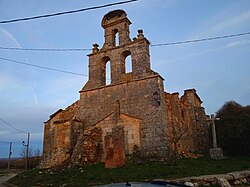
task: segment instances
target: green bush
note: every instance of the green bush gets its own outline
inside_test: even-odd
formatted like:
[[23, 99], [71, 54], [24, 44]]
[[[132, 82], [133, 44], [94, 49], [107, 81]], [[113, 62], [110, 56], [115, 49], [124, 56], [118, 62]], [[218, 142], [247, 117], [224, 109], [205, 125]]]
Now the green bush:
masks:
[[250, 156], [250, 106], [242, 106], [239, 104], [233, 101], [229, 101], [224, 104], [221, 109], [218, 110], [216, 117], [220, 118], [220, 120], [216, 122], [216, 127], [218, 142], [219, 145], [223, 150], [225, 154], [234, 155], [243, 155]]

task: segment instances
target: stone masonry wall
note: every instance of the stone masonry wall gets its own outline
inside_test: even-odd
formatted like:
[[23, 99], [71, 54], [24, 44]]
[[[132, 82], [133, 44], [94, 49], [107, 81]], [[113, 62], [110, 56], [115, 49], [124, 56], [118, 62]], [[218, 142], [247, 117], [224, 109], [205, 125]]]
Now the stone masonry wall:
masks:
[[103, 150], [102, 137], [102, 132], [100, 128], [99, 128], [93, 127], [95, 128], [89, 128], [85, 129], [83, 133], [79, 136], [77, 143], [75, 146], [70, 160], [71, 164], [76, 164], [94, 163], [98, 163], [102, 161]]
[[203, 153], [208, 153], [210, 148], [211, 148], [212, 144], [211, 139], [211, 128], [207, 122], [206, 121], [206, 115], [203, 107], [195, 107], [196, 121], [196, 126], [197, 138], [197, 142], [198, 152]]
[[166, 93], [167, 112], [168, 114], [168, 144], [170, 152], [174, 156], [178, 155], [183, 156], [188, 156], [189, 152], [194, 152], [194, 143], [192, 137], [193, 133], [192, 128], [192, 121], [190, 117], [190, 106], [185, 104], [181, 102], [179, 98], [179, 94], [177, 93], [172, 94]]
[[75, 103], [68, 107], [64, 110], [60, 110], [53, 114], [50, 119], [45, 124], [44, 129], [43, 160], [43, 164], [42, 162], [43, 167], [49, 167], [52, 165], [59, 165], [70, 157], [71, 154], [77, 141], [77, 139], [80, 133], [83, 132], [84, 127], [83, 123], [75, 118], [74, 116], [78, 109], [78, 102]]
[[210, 175], [196, 176], [177, 179], [171, 181], [174, 182], [184, 184], [191, 183], [194, 187], [205, 186], [216, 186], [218, 185], [222, 187], [241, 186], [249, 186], [250, 182], [250, 170], [247, 170], [243, 171], [238, 171], [225, 174], [218, 174]]
[[112, 133], [109, 133], [105, 136], [104, 140], [106, 156], [105, 157], [105, 167], [108, 168], [113, 168], [120, 167], [124, 165], [126, 161], [125, 150], [125, 140], [124, 127], [122, 126], [116, 126], [112, 128]]
[[125, 164], [126, 159], [125, 154], [132, 154], [135, 146], [140, 148], [140, 126], [141, 120], [130, 116], [125, 115], [115, 111], [95, 125], [95, 126], [87, 128], [84, 131], [79, 137], [76, 145], [75, 146], [70, 160], [72, 165], [76, 165], [88, 163], [93, 163], [104, 162], [106, 168], [113, 168], [121, 166]]
[[209, 130], [204, 109], [201, 105], [202, 102], [194, 89], [185, 90], [185, 94], [179, 99], [179, 93], [172, 93], [174, 94], [165, 93], [166, 102], [167, 106], [168, 122], [168, 143], [170, 151], [172, 150], [173, 154], [177, 154], [181, 156], [191, 156], [190, 154], [191, 152], [202, 153], [207, 153], [209, 149], [210, 143]]
[[[110, 115], [95, 125], [94, 128], [100, 128], [102, 131], [102, 135], [103, 141], [101, 142], [105, 142], [105, 140], [104, 140], [106, 135], [111, 133], [112, 135], [114, 127], [118, 126], [122, 126], [124, 129], [125, 145], [124, 149], [126, 154], [132, 154], [135, 146], [137, 147], [141, 147], [141, 124], [142, 120], [140, 119], [135, 118], [131, 116], [128, 116], [124, 114], [118, 114], [115, 112]], [[104, 158], [106, 154], [104, 150]]]
[[[80, 96], [80, 102], [79, 100], [80, 109], [77, 115], [77, 117], [85, 122], [86, 127], [90, 127], [95, 125], [99, 121], [110, 114], [115, 110], [117, 99], [120, 103], [120, 112], [126, 114], [142, 119], [141, 128], [141, 146], [144, 150], [145, 156], [154, 155], [160, 157], [165, 157], [167, 149], [167, 139], [166, 135], [167, 131], [167, 124], [166, 105], [164, 97], [163, 81], [161, 77], [157, 75], [137, 80], [129, 82], [103, 87], [96, 89], [85, 91], [81, 91]], [[160, 104], [157, 103], [153, 95], [156, 91], [159, 93], [159, 97], [161, 101]]]

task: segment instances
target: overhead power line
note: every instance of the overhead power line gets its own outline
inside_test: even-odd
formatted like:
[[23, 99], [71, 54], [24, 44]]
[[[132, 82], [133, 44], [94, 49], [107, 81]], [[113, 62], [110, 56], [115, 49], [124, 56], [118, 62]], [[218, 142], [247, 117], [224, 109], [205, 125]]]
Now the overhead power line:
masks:
[[59, 52], [63, 52], [78, 51], [91, 51], [91, 49], [77, 48], [63, 48], [65, 49], [61, 48], [62, 49], [56, 48], [19, 48], [13, 47], [15, 48], [9, 47], [1, 47], [0, 45], [0, 49], [5, 50], [13, 50], [28, 51], [44, 51]]
[[68, 71], [57, 69], [44, 66], [36, 65], [28, 63], [23, 62], [10, 59], [6, 58], [0, 57], [1, 60], [3, 60], [11, 62], [18, 64], [27, 65], [25, 66], [30, 66], [43, 69], [54, 71], [65, 73], [70, 74], [82, 76], [87, 76], [88, 78], [88, 75], [86, 75], [79, 73]]
[[21, 18], [20, 18], [9, 20], [0, 21], [1, 24], [11, 23], [16, 22], [32, 20], [37, 19], [45, 18], [50, 17], [59, 16], [67, 14], [71, 14], [81, 12], [90, 10], [99, 9], [112, 6], [119, 5], [123, 4], [130, 3], [138, 1], [139, 0], [130, 0], [126, 1], [118, 2], [102, 5], [91, 7], [84, 8], [80, 9], [67, 11], [54, 13], [50, 14], [40, 15], [31, 17]]
[[[154, 44], [150, 45], [151, 47], [166, 46], [173, 45], [177, 45], [191, 43], [207, 41], [214, 40], [229, 38], [242, 36], [250, 34], [250, 32], [246, 32], [244, 33], [240, 33], [228, 35], [214, 37], [199, 39], [193, 40], [189, 40], [176, 42], [166, 43]], [[30, 66], [43, 69], [59, 72], [64, 73], [76, 75], [84, 76], [88, 77], [88, 75], [83, 74], [69, 71], [52, 68], [44, 66], [36, 65], [19, 61], [6, 58], [0, 57], [2, 60], [11, 62], [28, 66]], [[90, 49], [83, 49], [77, 48], [79, 49], [74, 48], [66, 49], [68, 48], [63, 49], [59, 49], [39, 48], [19, 48], [1, 47], [0, 45], [0, 49], [11, 50], [25, 50], [30, 51], [28, 50], [35, 51], [73, 51], [92, 50]]]
[[27, 134], [27, 133], [21, 130], [10, 124], [4, 120], [0, 118], [0, 122], [1, 121], [6, 125], [16, 130], [17, 131], [21, 132], [22, 133]]
[[[182, 41], [172, 42], [167, 43], [151, 44], [150, 47], [168, 46], [172, 45], [176, 45], [192, 43], [208, 41], [222, 39], [237, 37], [241, 36], [248, 35], [250, 34], [250, 32], [243, 32], [245, 33], [241, 33], [226, 35], [213, 37], [198, 39]], [[0, 50], [12, 50], [29, 51], [38, 51], [62, 52], [67, 52], [78, 51], [76, 52], [83, 51], [91, 51], [91, 49], [85, 48], [26, 48], [6, 47], [0, 46]]]
[[[71, 74], [75, 75], [88, 77], [88, 75], [83, 74], [70, 71], [63, 70], [54, 68], [52, 68], [44, 66], [36, 65], [32, 64], [19, 61], [14, 60], [7, 58], [0, 57], [0, 59], [5, 61], [12, 62], [18, 64], [29, 66], [30, 66], [43, 69], [47, 70], [54, 71], [62, 73]], [[112, 79], [106, 78], [106, 80], [110, 80]]]
[[190, 40], [182, 41], [174, 42], [166, 43], [152, 44], [151, 46], [153, 47], [162, 46], [177, 45], [191, 43], [200, 42], [214, 40], [229, 38], [241, 36], [248, 35], [250, 34], [250, 32], [246, 32], [244, 33], [240, 33], [228, 35], [220, 36], [213, 37], [207, 38], [198, 39]]

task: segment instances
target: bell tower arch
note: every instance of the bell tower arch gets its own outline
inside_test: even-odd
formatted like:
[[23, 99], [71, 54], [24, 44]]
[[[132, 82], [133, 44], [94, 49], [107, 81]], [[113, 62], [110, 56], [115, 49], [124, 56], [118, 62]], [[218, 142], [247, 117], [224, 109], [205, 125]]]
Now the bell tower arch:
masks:
[[105, 41], [103, 47], [104, 49], [111, 48], [126, 44], [127, 43], [131, 41], [130, 36], [129, 26], [131, 23], [127, 16], [126, 12], [123, 10], [115, 10], [110, 12], [105, 15], [104, 16], [102, 20], [101, 25], [104, 29], [104, 33]]

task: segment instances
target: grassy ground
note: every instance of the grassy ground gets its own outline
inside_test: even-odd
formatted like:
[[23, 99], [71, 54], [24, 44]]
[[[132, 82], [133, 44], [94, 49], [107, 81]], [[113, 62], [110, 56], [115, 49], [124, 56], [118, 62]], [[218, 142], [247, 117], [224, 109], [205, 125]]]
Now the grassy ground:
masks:
[[219, 160], [212, 160], [207, 157], [195, 159], [182, 159], [175, 162], [150, 162], [139, 165], [127, 165], [121, 168], [113, 169], [105, 169], [102, 164], [98, 164], [90, 166], [84, 166], [80, 168], [69, 169], [61, 170], [42, 170], [34, 169], [20, 174], [9, 181], [10, 183], [25, 187], [32, 186], [60, 186], [60, 185], [77, 187], [78, 186], [91, 186], [112, 183], [118, 182], [133, 181], [146, 181], [159, 178], [165, 179], [169, 179], [178, 178], [189, 176], [196, 176], [208, 174], [214, 174], [225, 173], [242, 170], [250, 169], [250, 158], [244, 157], [230, 157], [226, 159], [218, 161]]

